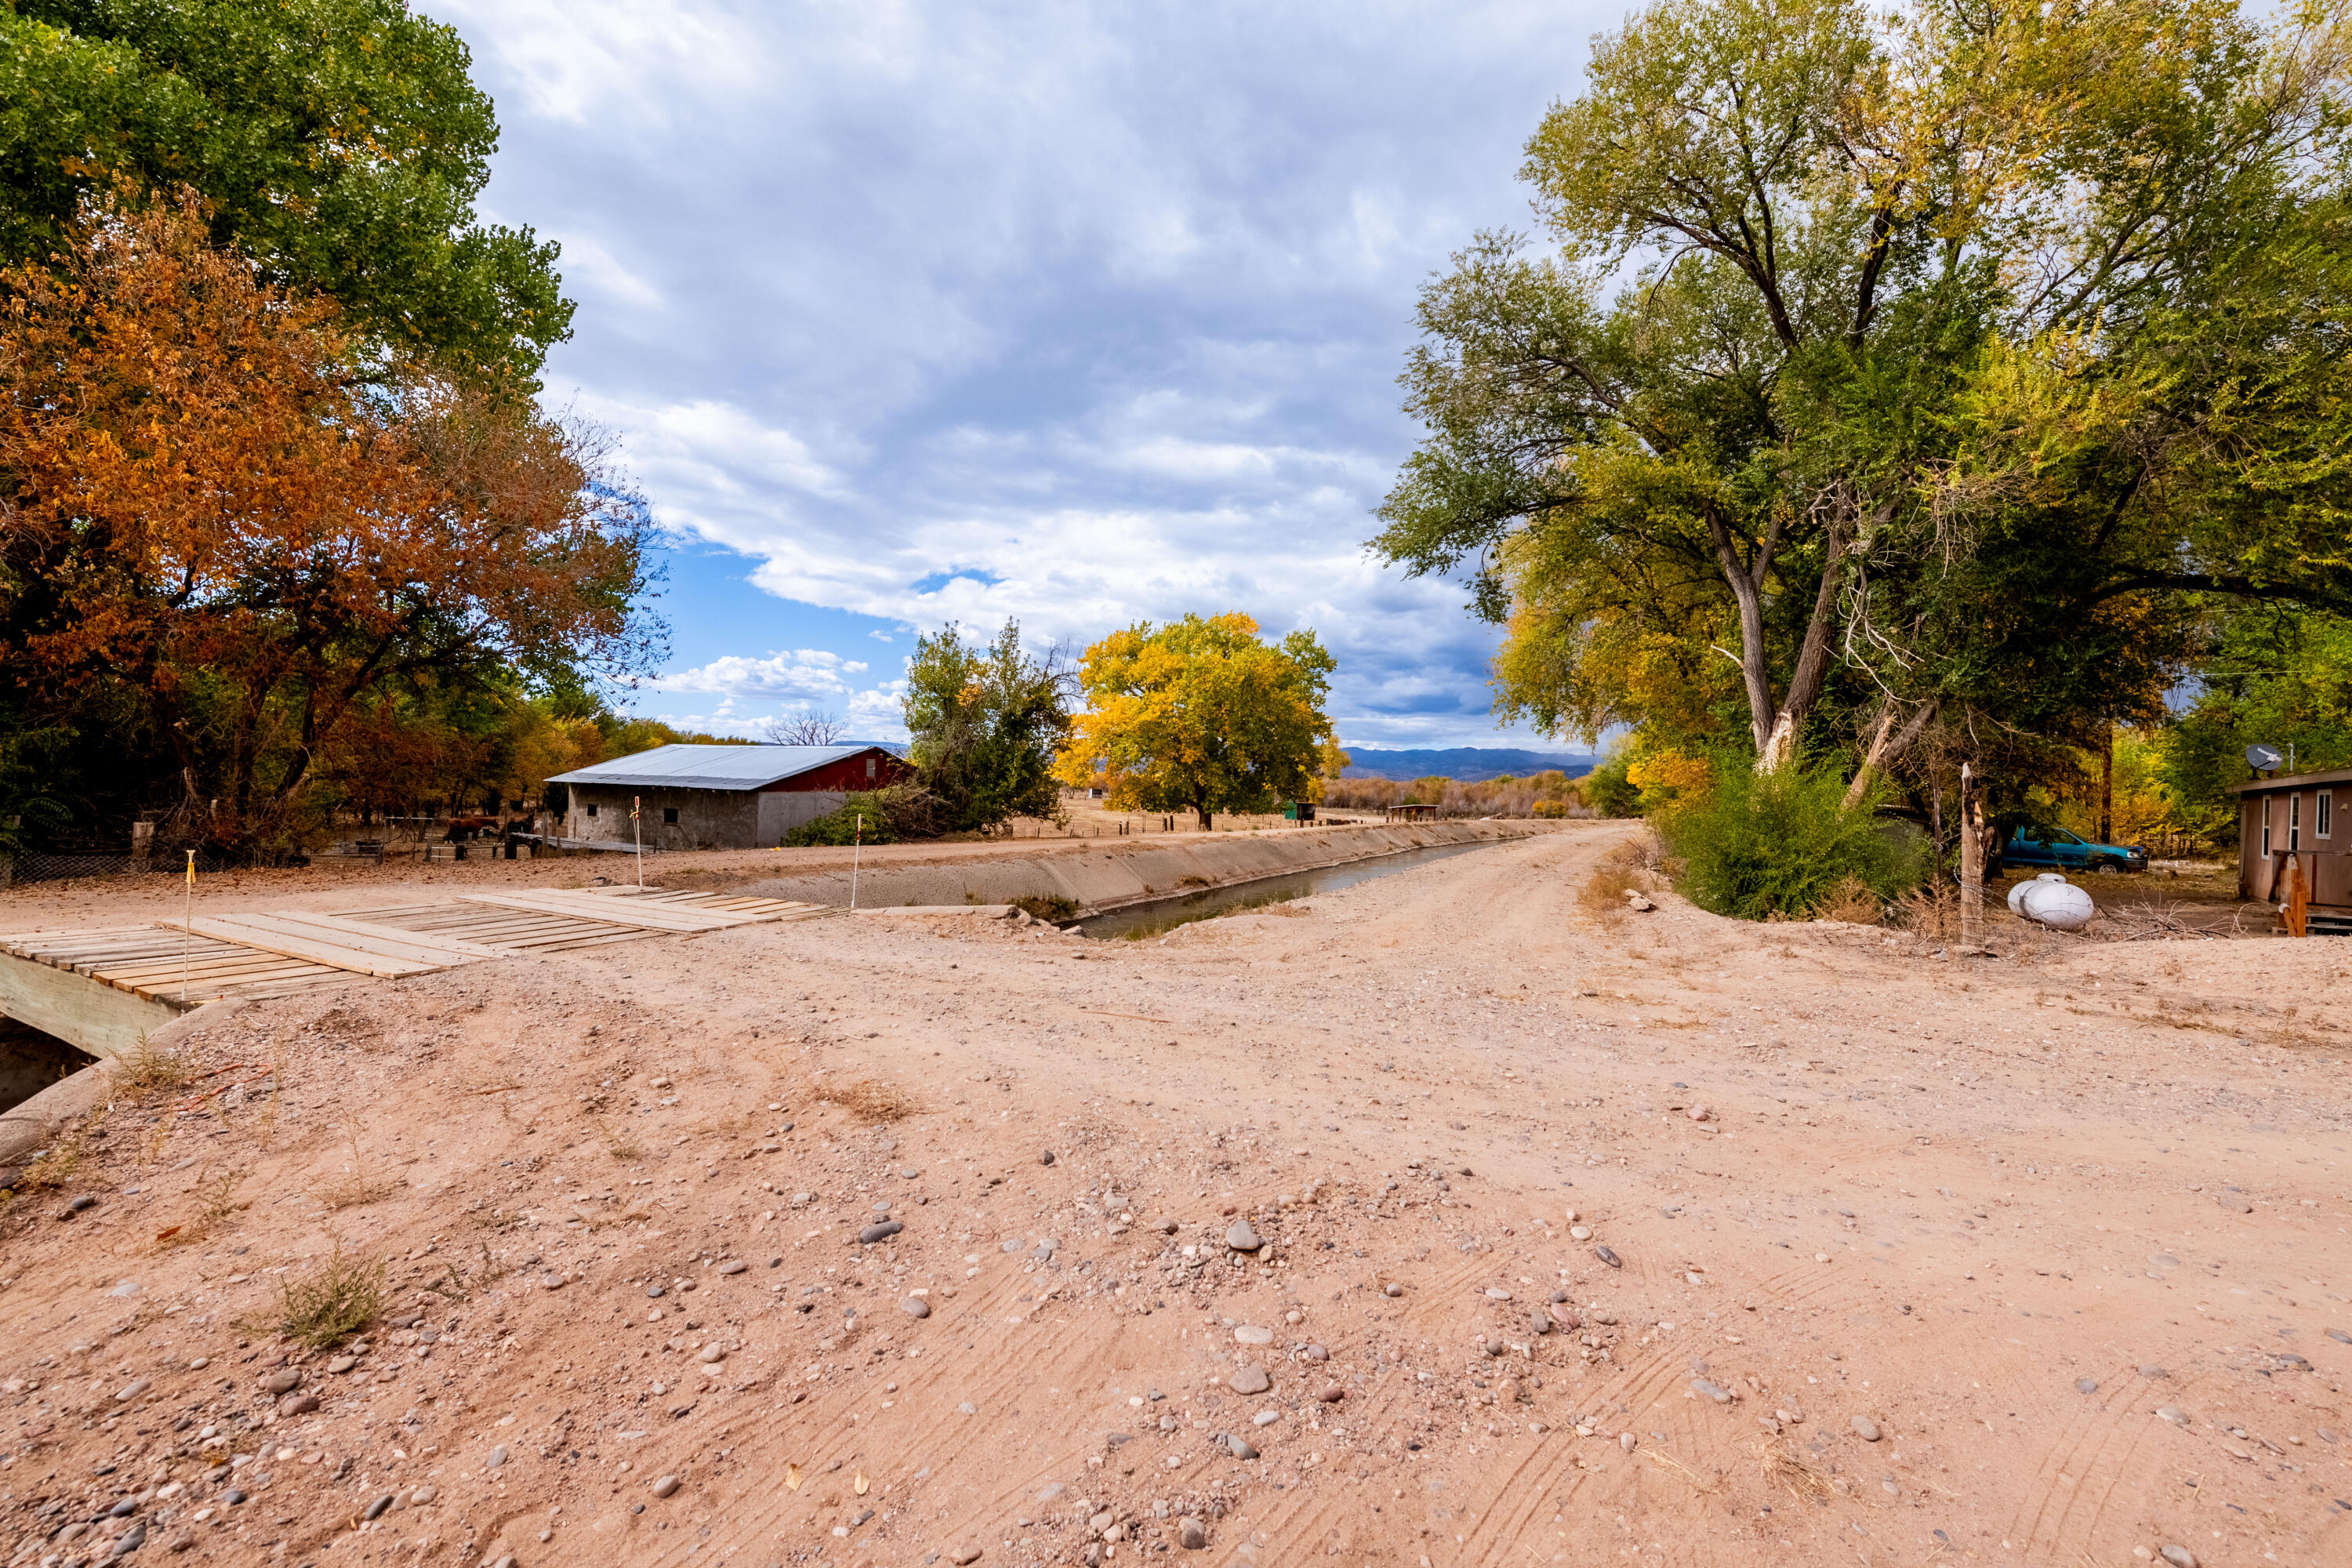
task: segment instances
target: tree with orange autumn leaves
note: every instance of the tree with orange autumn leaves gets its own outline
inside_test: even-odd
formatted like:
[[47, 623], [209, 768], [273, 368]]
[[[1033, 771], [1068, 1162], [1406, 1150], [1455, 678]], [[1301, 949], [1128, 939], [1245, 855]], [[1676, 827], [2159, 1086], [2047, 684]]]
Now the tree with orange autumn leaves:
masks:
[[646, 588], [646, 508], [617, 476], [600, 436], [498, 384], [457, 380], [425, 362], [393, 362], [347, 325], [333, 300], [265, 281], [247, 258], [210, 243], [197, 199], [90, 206], [51, 263], [0, 272], [0, 716], [22, 726], [116, 726], [150, 809], [175, 798], [189, 831], [257, 853], [289, 842], [341, 748], [382, 730], [386, 704], [626, 675], [651, 668], [661, 629], [634, 607]]

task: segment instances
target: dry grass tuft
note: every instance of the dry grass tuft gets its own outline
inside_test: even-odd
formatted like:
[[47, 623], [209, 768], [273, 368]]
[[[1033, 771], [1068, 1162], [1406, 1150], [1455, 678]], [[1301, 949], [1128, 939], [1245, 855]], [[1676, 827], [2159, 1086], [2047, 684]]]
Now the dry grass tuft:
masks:
[[1714, 1486], [1688, 1467], [1664, 1451], [1644, 1444], [1637, 1450], [1641, 1457], [1648, 1459], [1663, 1469], [1683, 1480], [1701, 1493], [1710, 1493], [1715, 1489]]
[[1895, 903], [1891, 913], [1893, 922], [1922, 938], [1939, 942], [1956, 942], [1961, 934], [1959, 889], [1939, 877], [1921, 888], [1906, 892]]
[[351, 1159], [336, 1177], [309, 1193], [330, 1212], [376, 1203], [393, 1194], [404, 1184], [371, 1173], [355, 1136], [351, 1142]]
[[1815, 910], [1816, 918], [1855, 924], [1876, 924], [1886, 915], [1886, 907], [1876, 893], [1857, 878], [1848, 875], [1835, 887]]
[[1801, 1500], [1821, 1500], [1830, 1496], [1831, 1489], [1820, 1472], [1797, 1456], [1787, 1443], [1768, 1438], [1756, 1443], [1755, 1450], [1760, 1468], [1768, 1484], [1786, 1487], [1791, 1494]]
[[897, 1086], [875, 1080], [866, 1079], [826, 1090], [826, 1098], [864, 1120], [876, 1122], [894, 1121], [913, 1114], [919, 1108], [915, 1100]]
[[633, 1128], [625, 1126], [600, 1128], [600, 1133], [608, 1153], [614, 1161], [630, 1162], [643, 1158], [644, 1148], [635, 1137]]
[[376, 1203], [393, 1194], [404, 1184], [397, 1180], [372, 1177], [362, 1173], [350, 1172], [320, 1187], [311, 1190], [310, 1194], [329, 1212]]
[[1659, 890], [1661, 879], [1668, 868], [1664, 847], [1654, 833], [1645, 832], [1606, 853], [1579, 895], [1579, 903], [1589, 915], [1611, 921], [1629, 912], [1626, 896], [1629, 892], [1651, 893]]
[[1077, 916], [1079, 906], [1075, 900], [1057, 895], [1033, 895], [1011, 900], [1013, 907], [1028, 913], [1035, 920], [1055, 924], [1066, 922]]
[[332, 1349], [366, 1329], [382, 1312], [384, 1303], [384, 1268], [381, 1262], [371, 1263], [344, 1257], [339, 1246], [320, 1268], [304, 1279], [280, 1284], [278, 1318], [264, 1326], [283, 1337], [314, 1350]]
[[116, 1058], [107, 1075], [113, 1084], [137, 1096], [180, 1091], [191, 1081], [193, 1074], [180, 1054], [154, 1047], [142, 1030], [134, 1051]]

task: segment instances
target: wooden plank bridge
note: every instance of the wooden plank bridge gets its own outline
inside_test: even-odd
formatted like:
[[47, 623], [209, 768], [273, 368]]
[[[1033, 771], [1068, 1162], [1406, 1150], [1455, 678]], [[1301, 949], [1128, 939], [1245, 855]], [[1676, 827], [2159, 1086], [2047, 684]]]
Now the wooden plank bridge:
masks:
[[727, 894], [619, 889], [537, 889], [466, 894], [452, 902], [397, 906], [343, 913], [304, 911], [211, 915], [110, 928], [27, 932], [0, 937], [0, 955], [73, 973], [149, 1002], [179, 1008], [217, 998], [279, 995], [370, 978], [396, 979], [517, 953], [557, 952], [667, 935], [697, 933], [759, 923], [822, 918], [840, 911], [824, 906]]

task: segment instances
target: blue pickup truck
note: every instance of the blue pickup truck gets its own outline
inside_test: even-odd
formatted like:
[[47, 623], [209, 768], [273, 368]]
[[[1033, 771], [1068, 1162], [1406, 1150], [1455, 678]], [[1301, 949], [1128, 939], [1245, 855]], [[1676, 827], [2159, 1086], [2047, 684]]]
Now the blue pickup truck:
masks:
[[2148, 854], [2145, 847], [2108, 845], [2088, 841], [2061, 827], [2027, 822], [2013, 828], [2002, 847], [2001, 859], [2008, 866], [2096, 872], [2142, 872], [2147, 868]]

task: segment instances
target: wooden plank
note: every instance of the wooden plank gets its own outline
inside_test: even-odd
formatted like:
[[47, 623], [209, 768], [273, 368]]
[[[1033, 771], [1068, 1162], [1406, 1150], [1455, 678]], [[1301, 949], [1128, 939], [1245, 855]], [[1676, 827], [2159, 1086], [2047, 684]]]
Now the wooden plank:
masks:
[[448, 966], [444, 963], [394, 958], [314, 940], [279, 934], [232, 920], [199, 918], [182, 926], [179, 922], [162, 922], [171, 927], [334, 968], [386, 979], [435, 972]]
[[142, 931], [152, 932], [153, 927], [150, 924], [105, 928], [47, 928], [12, 934], [0, 935], [0, 950], [23, 951], [23, 944], [121, 935]]
[[[212, 984], [230, 984], [252, 978], [322, 972], [323, 966], [269, 954], [256, 953], [242, 963], [223, 963], [188, 969], [186, 979], [191, 987]], [[91, 977], [134, 989], [150, 986], [169, 988], [178, 986], [182, 977], [180, 968], [174, 964], [94, 972]]]
[[77, 966], [77, 972], [112, 978], [185, 971], [192, 973], [225, 963], [268, 962], [272, 963], [285, 962], [280, 956], [259, 953], [251, 949], [219, 949], [194, 951], [184, 959], [178, 953], [117, 960]]
[[455, 934], [484, 931], [510, 931], [571, 929], [591, 924], [601, 929], [613, 925], [612, 920], [590, 921], [586, 917], [540, 910], [497, 909], [478, 905], [456, 905], [436, 913], [438, 918], [404, 921], [403, 929]]
[[28, 962], [0, 961], [0, 1012], [64, 1040], [92, 1056], [111, 1056], [134, 1050], [140, 1035], [161, 1027], [184, 1010], [168, 1000], [141, 996], [136, 992], [57, 966]]
[[[293, 994], [335, 986], [342, 986], [363, 983], [371, 977], [341, 971], [323, 971], [315, 976], [274, 982], [260, 982], [223, 986], [213, 994], [250, 999]], [[197, 1000], [197, 994], [192, 992], [191, 1001]]]
[[509, 949], [581, 934], [625, 932], [636, 937], [647, 934], [644, 928], [571, 917], [509, 912], [460, 927], [468, 940]]
[[461, 895], [467, 901], [616, 926], [673, 931], [712, 930], [742, 922], [740, 918], [714, 912], [657, 905], [646, 900], [605, 899], [572, 890]]
[[650, 906], [637, 900], [622, 901], [562, 892], [538, 891], [520, 893], [472, 893], [460, 895], [465, 901], [653, 929], [681, 931], [712, 930], [751, 922], [744, 917], [671, 907]]
[[[70, 964], [79, 962], [100, 961], [112, 956], [132, 956], [163, 951], [167, 944], [158, 932], [150, 931], [148, 940], [136, 942], [122, 941], [80, 944], [67, 944], [22, 950], [19, 955], [54, 963]], [[167, 945], [176, 947], [175, 942]]]
[[448, 937], [415, 932], [331, 914], [284, 913], [238, 917], [245, 922], [286, 934], [322, 939], [359, 951], [447, 965], [500, 957], [499, 950]]

